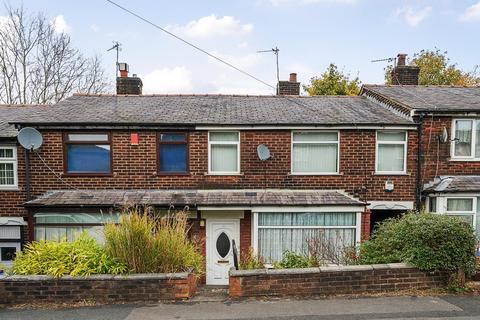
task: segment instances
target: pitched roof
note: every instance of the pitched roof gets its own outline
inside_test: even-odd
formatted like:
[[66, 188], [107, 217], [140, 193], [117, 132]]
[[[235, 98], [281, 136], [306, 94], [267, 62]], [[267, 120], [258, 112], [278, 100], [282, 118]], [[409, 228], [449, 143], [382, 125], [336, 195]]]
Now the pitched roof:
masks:
[[254, 96], [222, 95], [142, 95], [138, 96], [126, 95], [75, 95], [46, 110], [36, 110], [26, 116], [22, 116], [11, 119], [13, 123], [47, 125], [123, 125], [197, 125], [332, 125], [351, 124], [356, 125], [383, 124], [387, 125], [398, 124], [404, 125], [413, 124], [407, 118], [381, 108], [365, 97], [331, 96], [304, 97]]
[[406, 85], [402, 86], [396, 85], [364, 85], [362, 88], [362, 94], [368, 95], [372, 95], [379, 100], [388, 104], [390, 102], [395, 104], [408, 110], [432, 111], [443, 112], [457, 112], [480, 111], [480, 87], [439, 86], [410, 86]]
[[45, 105], [0, 105], [0, 138], [15, 138], [18, 132], [12, 124], [8, 123], [13, 119], [21, 117], [26, 118], [35, 110], [42, 108]]
[[480, 176], [442, 176], [437, 179], [429, 184], [424, 188], [424, 193], [444, 193], [467, 192], [476, 192], [480, 191]]
[[26, 203], [27, 206], [38, 207], [101, 206], [117, 206], [137, 204], [168, 207], [172, 205], [177, 206], [183, 206], [187, 205], [191, 207], [202, 206], [293, 206], [316, 205], [330, 205], [361, 206], [363, 203], [339, 191], [331, 190], [327, 191], [311, 190], [277, 190], [269, 189], [267, 190], [61, 190], [48, 192], [38, 198]]

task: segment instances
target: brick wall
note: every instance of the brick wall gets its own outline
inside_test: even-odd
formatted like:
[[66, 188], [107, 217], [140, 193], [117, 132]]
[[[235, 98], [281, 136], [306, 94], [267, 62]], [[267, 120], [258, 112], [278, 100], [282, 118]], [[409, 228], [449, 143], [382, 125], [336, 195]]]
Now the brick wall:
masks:
[[327, 267], [300, 269], [286, 269], [230, 271], [229, 294], [232, 298], [259, 296], [302, 296], [348, 294], [374, 293], [413, 289], [428, 289], [446, 286], [449, 276], [445, 273], [427, 273], [403, 264], [386, 264], [384, 265], [375, 265], [336, 267]]
[[190, 298], [195, 294], [197, 283], [195, 275], [186, 273], [179, 273], [175, 274], [140, 274], [125, 276], [97, 275], [86, 277], [74, 277], [66, 276], [62, 278], [54, 278], [47, 276], [13, 276], [0, 279], [0, 305], [10, 305], [30, 303], [72, 303], [86, 301], [90, 301], [102, 303], [123, 302], [157, 302], [161, 300], [181, 300]]

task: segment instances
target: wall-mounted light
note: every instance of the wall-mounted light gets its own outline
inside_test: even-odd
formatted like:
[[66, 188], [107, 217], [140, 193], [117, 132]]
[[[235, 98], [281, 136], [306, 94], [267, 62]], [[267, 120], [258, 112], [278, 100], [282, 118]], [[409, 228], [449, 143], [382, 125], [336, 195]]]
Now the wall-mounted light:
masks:
[[386, 181], [385, 182], [385, 189], [383, 189], [387, 192], [391, 192], [394, 191], [394, 182], [392, 180], [388, 180]]

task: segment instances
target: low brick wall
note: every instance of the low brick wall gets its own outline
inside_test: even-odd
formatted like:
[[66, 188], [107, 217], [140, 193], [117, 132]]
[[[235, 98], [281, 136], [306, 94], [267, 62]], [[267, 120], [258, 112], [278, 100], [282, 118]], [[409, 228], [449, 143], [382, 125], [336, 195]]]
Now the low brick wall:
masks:
[[196, 275], [189, 273], [174, 273], [170, 274], [135, 274], [124, 276], [102, 275], [94, 275], [86, 277], [75, 277], [67, 276], [60, 278], [55, 278], [48, 276], [9, 276], [0, 278], [0, 304], [11, 305], [29, 303], [71, 303], [85, 301], [104, 303], [125, 302], [155, 302], [161, 300], [179, 300], [191, 298], [196, 293], [197, 282]]
[[241, 270], [230, 270], [229, 287], [229, 294], [231, 298], [261, 296], [296, 296], [319, 295], [351, 294], [385, 292], [409, 289], [425, 289], [445, 286], [449, 276], [445, 273], [426, 273], [405, 264], [397, 264], [367, 265], [352, 266], [293, 269]]

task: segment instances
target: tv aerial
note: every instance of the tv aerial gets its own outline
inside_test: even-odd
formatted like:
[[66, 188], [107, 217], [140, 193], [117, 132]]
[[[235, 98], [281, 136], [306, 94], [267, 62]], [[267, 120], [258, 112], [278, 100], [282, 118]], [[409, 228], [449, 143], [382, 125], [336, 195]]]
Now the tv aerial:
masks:
[[265, 144], [261, 144], [257, 146], [257, 153], [258, 157], [261, 161], [265, 161], [271, 158], [271, 154], [269, 149]]
[[29, 127], [25, 127], [20, 130], [18, 134], [17, 139], [21, 146], [28, 150], [36, 150], [40, 148], [43, 142], [43, 138], [41, 133], [37, 130], [33, 128]]
[[[112, 50], [116, 50], [116, 73], [117, 73], [118, 73], [119, 67], [119, 52], [123, 49], [121, 48], [122, 44], [117, 41], [113, 41], [113, 46], [107, 50], [107, 52]], [[117, 74], [115, 75], [117, 76], [119, 74]]]
[[276, 58], [276, 66], [277, 84], [277, 96], [279, 92], [279, 71], [279, 53], [280, 49], [276, 46], [276, 47], [269, 50], [265, 50], [257, 51], [257, 53], [266, 53], [273, 52]]

